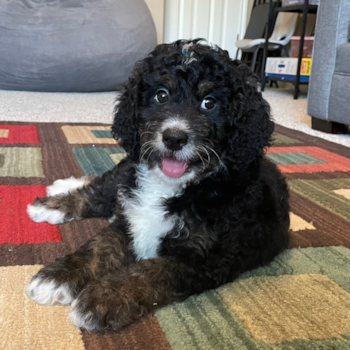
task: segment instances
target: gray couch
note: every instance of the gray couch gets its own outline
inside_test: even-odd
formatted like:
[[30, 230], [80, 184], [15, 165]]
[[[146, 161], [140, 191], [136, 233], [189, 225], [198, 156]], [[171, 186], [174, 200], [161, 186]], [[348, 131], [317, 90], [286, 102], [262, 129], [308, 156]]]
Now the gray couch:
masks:
[[308, 105], [307, 109], [308, 113], [312, 118], [312, 128], [327, 132], [334, 132], [339, 125], [338, 123], [348, 125], [350, 124], [350, 48], [349, 37], [350, 33], [349, 22], [350, 3], [349, 0], [321, 0], [318, 11], [316, 25], [312, 67], [308, 96]]

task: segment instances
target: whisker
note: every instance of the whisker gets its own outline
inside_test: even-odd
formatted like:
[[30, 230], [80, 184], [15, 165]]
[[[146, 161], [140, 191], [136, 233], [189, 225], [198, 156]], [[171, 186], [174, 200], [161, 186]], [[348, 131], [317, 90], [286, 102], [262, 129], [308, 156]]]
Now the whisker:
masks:
[[209, 150], [213, 152], [214, 154], [218, 159], [221, 164], [221, 160], [217, 153], [210, 147], [205, 145], [204, 147], [205, 147]]
[[147, 132], [143, 132], [140, 136], [141, 139], [143, 135], [146, 134], [153, 134], [153, 132], [145, 131]]
[[208, 152], [204, 146], [200, 146], [200, 149], [204, 150], [207, 154], [208, 158], [207, 162], [208, 162], [209, 165], [211, 158]]
[[141, 153], [140, 160], [144, 159], [143, 158], [147, 153], [150, 149], [152, 149], [153, 146], [149, 146], [147, 149], [142, 152]]
[[214, 143], [209, 139], [207, 138], [203, 139], [211, 143], [211, 146], [214, 147]]
[[205, 170], [206, 167], [203, 159], [200, 155], [199, 152], [195, 151], [197, 155], [198, 155], [202, 162], [203, 166], [203, 170]]
[[145, 142], [141, 147], [141, 151], [142, 149], [143, 148], [148, 145], [154, 142], [152, 141], [154, 140], [152, 140]]
[[206, 145], [204, 145], [207, 149], [208, 147], [208, 150], [212, 151], [216, 157], [217, 157], [219, 161], [219, 165], [222, 166], [227, 172], [227, 170], [226, 166], [225, 166], [216, 152], [210, 147]]
[[147, 153], [152, 147], [153, 147], [155, 146], [151, 143], [149, 143], [144, 145], [143, 145], [140, 150], [141, 154], [143, 154], [143, 155]]
[[155, 150], [155, 148], [153, 148], [153, 149], [149, 154], [146, 160], [147, 162], [148, 160], [151, 155]]
[[150, 149], [152, 149], [153, 145], [150, 145], [147, 149], [143, 150], [143, 153], [147, 154], [145, 153], [149, 152]]

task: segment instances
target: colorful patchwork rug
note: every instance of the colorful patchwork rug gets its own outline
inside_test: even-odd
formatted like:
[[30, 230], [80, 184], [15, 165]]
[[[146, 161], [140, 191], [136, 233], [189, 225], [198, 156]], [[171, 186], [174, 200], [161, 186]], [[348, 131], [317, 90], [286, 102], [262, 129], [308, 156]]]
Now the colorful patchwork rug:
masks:
[[67, 317], [70, 309], [60, 306], [41, 306], [28, 299], [25, 294], [25, 286], [42, 265], [53, 261], [58, 257], [71, 253], [107, 225], [106, 221], [94, 219], [57, 225], [31, 223], [26, 213], [26, 207], [35, 197], [44, 195], [46, 186], [61, 178], [100, 175], [118, 163], [126, 154], [111, 137], [109, 126], [91, 125], [1, 123], [0, 128], [0, 350], [82, 350], [139, 349], [143, 350], [232, 349], [242, 350], [267, 349], [284, 350], [303, 349], [349, 349], [349, 149], [305, 134], [276, 126], [275, 144], [266, 155], [278, 165], [287, 178], [291, 192], [291, 237], [289, 249], [279, 256], [268, 266], [247, 273], [234, 282], [179, 303], [171, 305], [117, 333], [101, 334], [82, 332], [70, 324]]

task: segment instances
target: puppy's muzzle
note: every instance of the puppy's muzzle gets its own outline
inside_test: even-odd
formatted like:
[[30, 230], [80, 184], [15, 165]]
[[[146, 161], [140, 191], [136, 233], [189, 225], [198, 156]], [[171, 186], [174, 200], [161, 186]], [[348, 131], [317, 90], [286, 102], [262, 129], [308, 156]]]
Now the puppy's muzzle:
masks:
[[182, 130], [169, 128], [165, 130], [164, 130], [162, 139], [164, 144], [169, 150], [173, 151], [177, 151], [182, 149], [182, 147], [186, 145], [188, 140], [188, 136], [186, 132]]

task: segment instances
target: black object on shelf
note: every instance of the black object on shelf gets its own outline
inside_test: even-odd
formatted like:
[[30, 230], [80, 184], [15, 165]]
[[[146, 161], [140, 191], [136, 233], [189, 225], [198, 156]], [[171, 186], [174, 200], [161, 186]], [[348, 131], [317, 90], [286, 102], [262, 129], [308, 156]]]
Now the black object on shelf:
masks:
[[[306, 29], [308, 13], [316, 14], [318, 9], [318, 5], [309, 5], [309, 0], [304, 0], [304, 4], [298, 5], [294, 5], [279, 7], [272, 7], [272, 0], [270, 0], [270, 4], [269, 15], [270, 17], [274, 15], [274, 12], [294, 12], [303, 14], [302, 31], [300, 39], [298, 62], [297, 73], [295, 81], [287, 81], [294, 84], [294, 99], [298, 99], [299, 93], [299, 86], [306, 83], [300, 82], [300, 73], [303, 54], [304, 41]], [[268, 37], [266, 37], [264, 49], [263, 61], [261, 81], [261, 90], [264, 91], [266, 83], [266, 77], [265, 73], [266, 63], [268, 51]], [[266, 33], [269, 33], [269, 28], [267, 28]], [[270, 22], [269, 20], [267, 25], [268, 27]]]
[[[308, 2], [308, 0], [303, 4], [299, 5], [294, 5], [282, 6], [278, 8], [275, 9], [277, 13], [278, 12], [292, 12], [303, 13], [306, 2]], [[308, 12], [306, 13], [311, 13], [315, 14], [317, 13], [318, 5], [310, 5], [309, 3], [308, 8]]]

